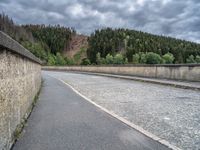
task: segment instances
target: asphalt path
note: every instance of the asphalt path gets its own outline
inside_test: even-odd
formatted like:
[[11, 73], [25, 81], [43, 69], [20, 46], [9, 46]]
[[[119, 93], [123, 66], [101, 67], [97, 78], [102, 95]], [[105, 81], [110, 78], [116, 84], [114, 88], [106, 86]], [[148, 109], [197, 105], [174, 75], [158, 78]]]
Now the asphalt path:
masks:
[[[154, 83], [131, 80], [120, 78], [116, 78], [91, 74], [90, 75], [86, 74], [74, 72], [67, 72], [45, 71], [43, 72], [51, 76], [60, 80], [74, 89], [83, 95], [92, 102], [106, 109], [107, 110], [131, 123], [135, 129], [140, 128], [139, 131], [149, 136], [144, 130], [153, 135], [153, 139], [161, 141], [161, 140], [165, 140], [165, 144], [170, 143], [170, 147], [172, 145], [185, 150], [199, 150], [200, 144], [200, 96], [200, 92], [197, 90], [186, 89]], [[193, 84], [197, 85], [200, 83], [196, 82]], [[180, 84], [188, 84], [183, 82]]]
[[65, 84], [58, 80], [44, 73], [43, 72], [43, 77], [44, 83], [37, 103], [20, 137], [14, 146], [12, 150], [165, 150], [170, 149], [165, 146], [156, 141], [155, 141], [139, 132], [95, 106], [76, 93], [69, 87]]

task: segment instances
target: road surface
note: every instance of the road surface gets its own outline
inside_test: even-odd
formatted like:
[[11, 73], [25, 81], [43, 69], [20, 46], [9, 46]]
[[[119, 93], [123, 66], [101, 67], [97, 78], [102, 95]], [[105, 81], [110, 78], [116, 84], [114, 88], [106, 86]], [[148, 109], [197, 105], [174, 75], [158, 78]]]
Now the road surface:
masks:
[[[37, 104], [32, 113], [23, 132], [13, 148], [15, 150], [167, 150], [167, 147], [149, 138], [101, 110], [90, 103], [78, 95], [70, 88], [60, 81], [48, 75], [56, 76], [54, 73], [43, 73], [44, 82]], [[65, 74], [61, 73], [55, 73], [60, 76], [65, 77]]]
[[171, 144], [186, 150], [200, 150], [200, 91], [177, 88], [171, 86], [167, 86], [149, 83], [141, 82], [130, 80], [126, 80], [99, 76], [82, 74], [71, 73], [61, 72], [44, 72], [52, 76], [62, 80], [69, 84], [81, 93], [93, 101], [98, 104], [131, 122], [141, 127], [147, 131], [165, 140], [170, 142]]

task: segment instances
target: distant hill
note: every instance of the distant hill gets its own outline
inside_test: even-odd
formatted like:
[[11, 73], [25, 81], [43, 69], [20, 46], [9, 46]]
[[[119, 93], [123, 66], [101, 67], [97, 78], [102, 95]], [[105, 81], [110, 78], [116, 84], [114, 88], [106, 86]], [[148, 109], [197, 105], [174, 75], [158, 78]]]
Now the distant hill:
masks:
[[[59, 25], [51, 26], [50, 24], [49, 26], [43, 25], [25, 25], [19, 26], [21, 25], [16, 25], [11, 18], [4, 14], [0, 14], [0, 30], [6, 33], [21, 44], [35, 55], [41, 59], [45, 64], [54, 65], [62, 65], [66, 64], [69, 60], [71, 65], [72, 64], [80, 63], [80, 60], [76, 61], [73, 60], [73, 55], [74, 55], [80, 51], [81, 51], [81, 48], [87, 48], [87, 37], [83, 35], [78, 35], [75, 30], [76, 29], [61, 26]], [[86, 51], [85, 49], [84, 55], [86, 55]]]
[[96, 63], [96, 57], [97, 53], [101, 53], [101, 57], [105, 58], [107, 54], [115, 55], [118, 53], [122, 54], [124, 58], [125, 57], [128, 58], [128, 61], [131, 62], [133, 61], [133, 55], [135, 54], [152, 52], [157, 54], [161, 56], [167, 53], [172, 53], [175, 58], [173, 62], [176, 63], [186, 63], [187, 60], [191, 55], [195, 57], [198, 56], [197, 60], [198, 58], [199, 60], [200, 52], [200, 44], [183, 40], [173, 38], [169, 37], [155, 35], [139, 31], [132, 30], [126, 29], [120, 29], [104, 28], [106, 29], [97, 30], [92, 34], [91, 35], [88, 42], [88, 52], [87, 50], [88, 57], [91, 61], [92, 63]]
[[23, 41], [29, 41], [33, 43], [35, 41], [34, 37], [33, 37], [31, 32], [27, 32], [24, 28], [20, 26], [15, 24], [12, 19], [8, 17], [8, 16], [4, 14], [0, 14], [0, 30], [6, 33], [10, 36], [17, 41], [21, 43]]
[[163, 36], [155, 35], [139, 31], [121, 28], [119, 29], [106, 28], [99, 30], [94, 31], [90, 36], [88, 36], [77, 34], [75, 29], [58, 25], [47, 25], [16, 25], [11, 18], [4, 14], [0, 14], [0, 30], [6, 33], [16, 40], [38, 57], [47, 65], [74, 65], [85, 64], [83, 65], [92, 64], [109, 64], [140, 63], [144, 64], [177, 63], [200, 63], [200, 44], [183, 40]]

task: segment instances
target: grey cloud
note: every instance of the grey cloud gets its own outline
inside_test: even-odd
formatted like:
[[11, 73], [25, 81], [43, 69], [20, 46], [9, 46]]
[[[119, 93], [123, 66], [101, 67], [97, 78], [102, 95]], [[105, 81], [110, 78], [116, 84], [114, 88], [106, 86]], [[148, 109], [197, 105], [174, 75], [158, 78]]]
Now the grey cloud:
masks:
[[0, 0], [0, 10], [7, 14], [14, 19], [17, 23], [22, 24], [32, 23], [39, 24], [59, 24], [71, 27], [75, 27], [78, 31], [85, 34], [89, 34], [98, 28], [106, 27], [107, 26], [116, 28], [118, 27], [122, 27], [139, 30], [156, 34], [160, 34], [188, 40], [199, 42], [200, 40], [200, 0], [177, 0], [179, 1], [171, 0], [113, 0], [67, 0], [28, 0], [18, 0], [14, 1], [10, 0]]

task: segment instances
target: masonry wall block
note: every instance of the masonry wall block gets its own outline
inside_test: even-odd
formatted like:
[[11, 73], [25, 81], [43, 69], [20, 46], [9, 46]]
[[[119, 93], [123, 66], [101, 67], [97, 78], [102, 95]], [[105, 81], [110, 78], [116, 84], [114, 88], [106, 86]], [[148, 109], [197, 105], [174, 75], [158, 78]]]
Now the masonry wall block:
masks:
[[[13, 40], [4, 33], [0, 32], [0, 149], [6, 149], [4, 150], [10, 149], [14, 141], [14, 134], [16, 130], [18, 125], [20, 125], [24, 117], [27, 117], [30, 112], [31, 107], [35, 97], [39, 90], [41, 85], [41, 62], [34, 56], [29, 52], [23, 48], [20, 44]], [[8, 45], [12, 43], [12, 46]]]
[[175, 80], [194, 81], [200, 81], [200, 64], [174, 64], [172, 65], [126, 65], [106, 66], [68, 66], [62, 67], [44, 66], [43, 69], [46, 70], [52, 70], [71, 71], [78, 71], [87, 72], [102, 73], [115, 74], [122, 75], [126, 75], [142, 77], [156, 78], [169, 79]]

